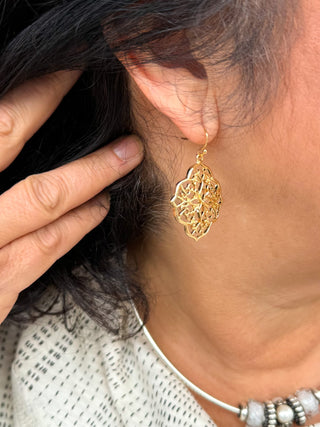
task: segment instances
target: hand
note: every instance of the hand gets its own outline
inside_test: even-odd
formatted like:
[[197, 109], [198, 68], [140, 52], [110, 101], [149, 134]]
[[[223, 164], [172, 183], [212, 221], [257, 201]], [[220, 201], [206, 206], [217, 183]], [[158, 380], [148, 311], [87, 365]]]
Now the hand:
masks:
[[[104, 188], [136, 167], [143, 157], [143, 146], [136, 137], [132, 136], [117, 141], [79, 160], [46, 173], [30, 176], [17, 184], [0, 196], [0, 323], [5, 319], [13, 306], [20, 292], [29, 286], [43, 274], [55, 261], [66, 253], [103, 220], [107, 213], [109, 203], [107, 194], [99, 194]], [[0, 101], [0, 171], [6, 168], [20, 152], [26, 142], [50, 116], [79, 77], [80, 72], [61, 72], [24, 84]]]

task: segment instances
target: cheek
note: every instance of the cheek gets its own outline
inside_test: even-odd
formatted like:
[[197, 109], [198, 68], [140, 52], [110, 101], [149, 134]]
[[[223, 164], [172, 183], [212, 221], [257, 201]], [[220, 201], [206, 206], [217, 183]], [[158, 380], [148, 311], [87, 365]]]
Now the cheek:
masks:
[[[320, 125], [320, 32], [320, 0], [302, 0], [303, 18], [303, 29], [296, 42], [293, 46], [289, 60], [288, 69], [287, 89], [283, 111], [284, 113], [285, 124], [289, 130], [291, 124], [291, 131], [288, 132], [295, 140], [300, 139], [301, 153], [310, 158], [311, 165], [315, 165], [319, 157]], [[314, 160], [311, 156], [315, 156]]]
[[288, 76], [283, 95], [278, 97], [279, 101], [273, 112], [270, 125], [271, 145], [275, 160], [278, 164], [277, 168], [279, 175], [300, 200], [304, 199], [304, 204], [310, 204], [320, 212], [320, 75], [319, 71], [320, 65], [320, 1], [307, 0], [305, 10], [305, 31], [293, 47], [288, 68]]
[[[318, 240], [320, 237], [320, 121], [316, 112], [317, 104], [320, 112], [319, 99], [313, 98], [313, 102], [306, 102], [305, 92], [296, 87], [287, 91], [286, 95], [280, 96], [279, 101], [275, 103], [271, 113], [252, 129], [237, 145], [238, 151], [232, 156], [232, 167], [228, 169], [227, 164], [222, 171], [231, 170], [235, 174], [227, 177], [232, 199], [237, 201], [238, 206], [249, 204], [260, 217], [262, 213], [266, 218], [282, 227], [290, 221], [292, 233], [296, 233], [299, 226], [308, 224], [317, 227]], [[227, 157], [230, 163], [230, 150]]]
[[270, 168], [265, 170], [277, 193], [287, 201], [288, 206], [298, 208], [299, 204], [310, 212], [319, 216], [320, 210], [320, 57], [320, 0], [303, 0], [300, 5], [304, 15], [301, 21], [303, 29], [294, 43], [286, 66], [287, 74], [273, 107], [272, 112], [258, 127], [261, 155], [265, 162], [270, 162]]

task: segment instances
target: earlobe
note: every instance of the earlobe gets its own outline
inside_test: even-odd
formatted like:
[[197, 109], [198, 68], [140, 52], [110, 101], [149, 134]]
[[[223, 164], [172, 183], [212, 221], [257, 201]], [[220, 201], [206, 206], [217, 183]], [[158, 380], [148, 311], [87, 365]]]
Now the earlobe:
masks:
[[131, 56], [124, 59], [123, 63], [134, 82], [148, 100], [155, 108], [168, 117], [177, 126], [187, 139], [197, 144], [204, 144], [204, 129], [206, 129], [209, 135], [209, 139], [212, 140], [217, 136], [219, 126], [217, 106], [215, 96], [210, 86], [208, 79], [200, 79], [191, 74], [188, 70], [181, 68], [170, 68], [154, 63], [140, 63], [136, 57]]

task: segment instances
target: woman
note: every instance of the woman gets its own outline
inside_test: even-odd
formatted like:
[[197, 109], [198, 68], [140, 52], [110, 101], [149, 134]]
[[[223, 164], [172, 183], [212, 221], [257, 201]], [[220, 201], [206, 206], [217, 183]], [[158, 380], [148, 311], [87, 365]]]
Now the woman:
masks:
[[[42, 106], [47, 101], [53, 111], [77, 73], [55, 75], [49, 86], [42, 76], [62, 69], [85, 70], [84, 74], [44, 126], [31, 139], [14, 162], [1, 175], [1, 311], [6, 319], [1, 326], [1, 424], [27, 426], [89, 425], [96, 426], [235, 426], [319, 425], [317, 388], [320, 384], [319, 343], [320, 310], [319, 263], [320, 218], [319, 163], [320, 53], [319, 0], [226, 1], [116, 1], [54, 0], [46, 4], [34, 2], [3, 5], [3, 42], [0, 65], [2, 111], [17, 111], [22, 118], [17, 138], [11, 129], [2, 131], [4, 144], [18, 139], [2, 157], [3, 167], [10, 163], [23, 143], [46, 118]], [[109, 185], [110, 211], [103, 222], [44, 274], [46, 269], [100, 221], [109, 203], [100, 195], [91, 216], [88, 205], [75, 208]], [[132, 132], [141, 136], [145, 151], [144, 161], [128, 176], [108, 185], [137, 165], [142, 156], [137, 139], [131, 138], [122, 161], [110, 140]], [[154, 348], [149, 333], [174, 368]], [[146, 322], [147, 332], [139, 330], [139, 316]], [[226, 409], [208, 395], [231, 406]], [[205, 392], [199, 395], [192, 383]], [[99, 148], [99, 155], [89, 153]]]

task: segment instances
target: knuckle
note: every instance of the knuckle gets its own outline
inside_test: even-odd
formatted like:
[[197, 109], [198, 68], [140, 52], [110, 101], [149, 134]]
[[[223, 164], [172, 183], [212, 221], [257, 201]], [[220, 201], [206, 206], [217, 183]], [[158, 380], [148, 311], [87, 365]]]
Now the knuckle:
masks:
[[14, 116], [10, 109], [4, 106], [0, 106], [0, 137], [9, 136], [12, 134], [14, 127], [14, 121], [15, 123]]
[[28, 177], [24, 181], [25, 189], [28, 196], [28, 201], [34, 206], [45, 214], [49, 214], [49, 218], [56, 218], [63, 210], [65, 200], [67, 200], [67, 186], [63, 180], [56, 176], [40, 175], [33, 175]]
[[63, 236], [62, 238], [62, 233], [59, 227], [55, 225], [55, 227], [51, 224], [38, 230], [34, 234], [34, 241], [37, 248], [42, 254], [46, 255], [51, 254], [58, 249], [62, 242]]

